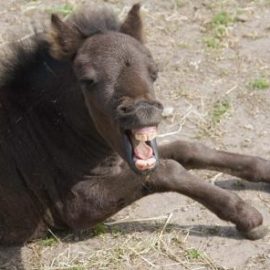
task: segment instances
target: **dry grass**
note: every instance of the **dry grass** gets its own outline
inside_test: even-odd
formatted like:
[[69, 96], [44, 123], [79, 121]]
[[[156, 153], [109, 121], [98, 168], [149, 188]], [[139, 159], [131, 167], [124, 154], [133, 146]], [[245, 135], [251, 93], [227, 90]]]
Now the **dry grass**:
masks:
[[[178, 269], [199, 269], [220, 270], [225, 268], [219, 266], [203, 251], [189, 246], [188, 242], [190, 230], [180, 230], [175, 228], [171, 222], [173, 215], [172, 213], [166, 217], [158, 217], [146, 220], [152, 224], [154, 232], [134, 232], [127, 235], [122, 235], [118, 227], [121, 222], [117, 222], [118, 225], [104, 225], [107, 229], [97, 236], [99, 242], [105, 245], [103, 248], [99, 247], [94, 249], [85, 245], [81, 249], [79, 243], [74, 244], [70, 244], [60, 241], [58, 237], [53, 236], [57, 241], [49, 242], [45, 239], [32, 244], [31, 248], [36, 251], [39, 263], [37, 266], [37, 258], [32, 269], [41, 270], [62, 270], [67, 269], [71, 270], [94, 269], [169, 269], [177, 268]], [[125, 224], [134, 223], [134, 220], [124, 220]], [[48, 260], [47, 253], [56, 254]], [[136, 220], [136, 222], [145, 222], [144, 218], [143, 220]], [[164, 222], [160, 222], [163, 218]]]

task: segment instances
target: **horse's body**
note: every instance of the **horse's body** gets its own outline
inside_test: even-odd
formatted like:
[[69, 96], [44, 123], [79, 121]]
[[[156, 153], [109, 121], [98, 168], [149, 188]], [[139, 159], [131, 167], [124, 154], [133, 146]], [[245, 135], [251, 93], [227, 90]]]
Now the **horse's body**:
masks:
[[14, 49], [14, 56], [6, 61], [0, 85], [0, 243], [5, 244], [21, 243], [44, 235], [49, 228], [63, 228], [80, 229], [90, 227], [112, 215], [121, 209], [144, 196], [158, 192], [175, 191], [186, 195], [200, 202], [223, 219], [233, 222], [248, 237], [253, 239], [262, 237], [266, 232], [261, 215], [258, 211], [241, 200], [237, 195], [201, 181], [185, 170], [191, 168], [203, 168], [223, 171], [249, 180], [270, 182], [270, 162], [256, 157], [233, 154], [212, 150], [202, 145], [178, 141], [158, 148], [155, 139], [158, 125], [161, 119], [162, 105], [154, 98], [153, 83], [157, 75], [155, 64], [150, 53], [142, 44], [142, 24], [139, 14], [139, 5], [134, 5], [124, 23], [120, 24], [109, 11], [85, 14], [80, 13], [63, 23], [57, 16], [52, 15], [52, 30], [45, 35], [37, 35], [29, 46], [24, 45]]

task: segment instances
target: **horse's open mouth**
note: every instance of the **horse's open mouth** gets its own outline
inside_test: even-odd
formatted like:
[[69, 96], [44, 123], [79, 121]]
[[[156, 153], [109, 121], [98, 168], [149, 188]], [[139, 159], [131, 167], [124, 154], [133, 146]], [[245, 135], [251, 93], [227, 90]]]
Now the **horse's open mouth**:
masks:
[[157, 164], [158, 158], [157, 143], [156, 145], [157, 128], [153, 126], [147, 127], [129, 130], [125, 132], [125, 145], [127, 153], [128, 161], [132, 168], [136, 171], [143, 172], [151, 170], [155, 168]]

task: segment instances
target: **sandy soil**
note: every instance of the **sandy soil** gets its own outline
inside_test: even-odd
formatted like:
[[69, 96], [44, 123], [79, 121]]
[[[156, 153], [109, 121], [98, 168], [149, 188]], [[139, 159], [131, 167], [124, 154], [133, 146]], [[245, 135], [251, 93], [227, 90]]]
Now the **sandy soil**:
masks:
[[[170, 136], [161, 136], [160, 141], [174, 140], [178, 138], [202, 142], [210, 146], [235, 152], [257, 155], [270, 159], [270, 92], [269, 88], [270, 72], [270, 0], [243, 1], [225, 0], [218, 1], [208, 0], [189, 1], [185, 0], [151, 1], [144, 0], [142, 9], [148, 46], [159, 64], [160, 74], [156, 87], [158, 96], [166, 106], [173, 109], [173, 113], [164, 119], [161, 128], [161, 134], [174, 133]], [[120, 212], [106, 223], [98, 226], [93, 230], [78, 234], [51, 235], [46, 239], [41, 239], [22, 248], [0, 248], [0, 269], [60, 269], [195, 269], [270, 269], [270, 253], [269, 236], [261, 240], [251, 241], [243, 239], [231, 224], [222, 221], [196, 202], [177, 194], [170, 193], [151, 196], [141, 200]], [[0, 47], [2, 52], [13, 41], [26, 38], [32, 34], [34, 28], [40, 29], [49, 22], [49, 14], [53, 11], [67, 15], [73, 7], [88, 1], [75, 0], [66, 1], [56, 0], [7, 0], [0, 3]], [[264, 216], [265, 224], [270, 224], [270, 187], [264, 184], [252, 184], [217, 172], [194, 172], [204, 180], [237, 193], [259, 209]], [[113, 0], [101, 1], [90, 1], [97, 4], [107, 4], [123, 18], [132, 2], [128, 0], [122, 1]]]

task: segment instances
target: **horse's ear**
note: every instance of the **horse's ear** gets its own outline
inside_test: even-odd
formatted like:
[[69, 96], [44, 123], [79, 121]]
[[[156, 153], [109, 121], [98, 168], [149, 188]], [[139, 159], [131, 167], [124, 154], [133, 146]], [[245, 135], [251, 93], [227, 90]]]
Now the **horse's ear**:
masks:
[[129, 12], [120, 29], [121, 32], [129, 35], [133, 37], [143, 43], [143, 25], [142, 20], [140, 14], [140, 4], [138, 3], [134, 5], [133, 5]]
[[50, 46], [50, 52], [53, 57], [57, 59], [63, 59], [72, 58], [75, 54], [80, 46], [83, 40], [82, 34], [74, 27], [62, 21], [56, 14], [52, 14], [51, 17], [51, 31], [49, 32], [48, 39]]

